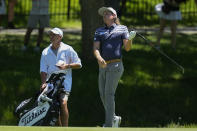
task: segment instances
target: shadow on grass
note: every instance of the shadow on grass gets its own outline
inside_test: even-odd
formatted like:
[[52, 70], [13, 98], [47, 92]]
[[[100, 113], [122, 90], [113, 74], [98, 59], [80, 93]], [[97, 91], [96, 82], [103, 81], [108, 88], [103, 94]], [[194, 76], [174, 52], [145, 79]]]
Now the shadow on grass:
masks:
[[[196, 124], [197, 108], [196, 103], [197, 99], [196, 94], [197, 90], [195, 84], [197, 74], [196, 70], [197, 64], [196, 58], [197, 54], [197, 36], [193, 35], [177, 34], [177, 50], [175, 51], [171, 49], [171, 45], [168, 44], [169, 42], [170, 35], [165, 34], [161, 42], [162, 49], [172, 58], [182, 65], [185, 69], [185, 74], [181, 74], [180, 70], [172, 63], [164, 57], [159, 54], [156, 50], [152, 49], [147, 45], [140, 38], [136, 37], [134, 41], [133, 50], [129, 52], [123, 52], [123, 58], [125, 71], [123, 76], [119, 83], [119, 87], [116, 94], [116, 114], [122, 116], [122, 126], [143, 127], [156, 127], [165, 126], [172, 122], [183, 124]], [[12, 113], [16, 105], [21, 101], [32, 96], [36, 92], [39, 90], [40, 82], [39, 69], [40, 53], [33, 52], [34, 42], [37, 37], [33, 36], [30, 45], [30, 49], [26, 52], [21, 52], [20, 48], [23, 42], [23, 36], [10, 36], [6, 35], [1, 37], [0, 52], [0, 91], [0, 123], [4, 125], [16, 125], [16, 119]], [[97, 80], [98, 68], [96, 60], [88, 61], [82, 59], [83, 69], [73, 71], [73, 83], [71, 96], [69, 98], [70, 126], [101, 126], [104, 122], [104, 111], [99, 97]], [[77, 52], [81, 53], [81, 48], [80, 35], [74, 34], [66, 34], [64, 38], [64, 42], [72, 45]], [[149, 39], [154, 41], [156, 39], [154, 34], [143, 34]], [[46, 47], [50, 41], [45, 35], [42, 48]]]

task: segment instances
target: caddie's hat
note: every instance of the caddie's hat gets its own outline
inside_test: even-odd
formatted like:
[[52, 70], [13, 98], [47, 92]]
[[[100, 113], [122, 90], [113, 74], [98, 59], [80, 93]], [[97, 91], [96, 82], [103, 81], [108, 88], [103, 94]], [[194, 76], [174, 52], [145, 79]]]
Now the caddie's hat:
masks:
[[48, 32], [51, 32], [55, 34], [60, 35], [62, 38], [63, 36], [63, 31], [60, 29], [56, 27], [52, 29]]

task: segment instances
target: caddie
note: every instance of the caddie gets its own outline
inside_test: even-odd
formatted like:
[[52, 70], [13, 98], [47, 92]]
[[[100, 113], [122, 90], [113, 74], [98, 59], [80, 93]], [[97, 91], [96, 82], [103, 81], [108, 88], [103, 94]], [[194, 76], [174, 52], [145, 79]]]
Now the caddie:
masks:
[[68, 126], [68, 122], [69, 114], [67, 104], [68, 98], [71, 91], [72, 81], [72, 69], [78, 69], [82, 67], [81, 62], [81, 61], [78, 56], [74, 49], [70, 46], [62, 42], [63, 35], [63, 31], [61, 29], [57, 28], [53, 28], [53, 29], [49, 31], [49, 33], [51, 44], [43, 50], [40, 62], [40, 67], [41, 79], [42, 83], [41, 86], [41, 90], [43, 90], [46, 86], [46, 81], [49, 76], [52, 72], [61, 70], [65, 70], [67, 71], [64, 82], [63, 81], [64, 89], [64, 90], [60, 96], [60, 102], [61, 106], [60, 117], [59, 125], [62, 126]]

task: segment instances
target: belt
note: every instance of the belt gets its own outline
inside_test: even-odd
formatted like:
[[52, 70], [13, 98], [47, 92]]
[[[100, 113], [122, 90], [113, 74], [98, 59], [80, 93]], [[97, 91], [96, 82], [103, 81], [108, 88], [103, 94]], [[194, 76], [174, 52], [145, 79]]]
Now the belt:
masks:
[[116, 62], [120, 62], [122, 60], [120, 59], [112, 59], [114, 60], [109, 60], [105, 62], [108, 64]]

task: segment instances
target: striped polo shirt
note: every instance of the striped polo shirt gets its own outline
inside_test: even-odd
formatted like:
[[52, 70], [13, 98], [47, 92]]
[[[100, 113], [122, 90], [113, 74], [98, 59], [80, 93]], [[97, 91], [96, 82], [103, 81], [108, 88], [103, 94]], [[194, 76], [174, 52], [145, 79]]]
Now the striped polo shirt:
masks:
[[129, 35], [129, 33], [127, 27], [123, 25], [118, 25], [114, 24], [110, 27], [105, 26], [97, 29], [94, 36], [94, 42], [100, 42], [100, 53], [104, 60], [120, 59], [122, 56], [122, 49], [121, 51], [123, 44], [123, 39], [128, 39]]

